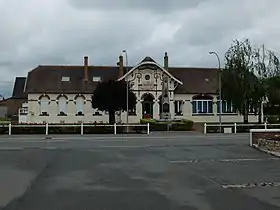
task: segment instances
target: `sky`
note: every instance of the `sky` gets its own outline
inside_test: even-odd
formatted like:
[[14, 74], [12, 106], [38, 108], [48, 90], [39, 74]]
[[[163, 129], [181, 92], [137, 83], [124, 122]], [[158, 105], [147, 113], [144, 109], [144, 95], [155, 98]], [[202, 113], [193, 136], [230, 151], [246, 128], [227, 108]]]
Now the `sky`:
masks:
[[44, 1], [34, 0], [0, 0], [0, 94], [9, 95], [12, 89], [13, 82], [16, 76], [26, 76], [28, 72], [39, 65], [82, 65], [84, 55], [89, 56], [89, 65], [116, 65], [118, 57], [123, 50], [127, 51], [129, 65], [135, 65], [147, 56], [154, 58], [159, 64], [163, 65], [164, 52], [168, 52], [170, 66], [201, 67], [217, 67], [217, 60], [213, 55], [209, 55], [208, 51], [214, 51], [218, 53], [223, 64], [224, 55], [234, 39], [250, 39], [252, 45], [258, 46], [262, 44], [280, 56], [280, 28], [279, 24], [280, 16], [279, 10], [280, 1], [276, 0], [167, 0], [51, 0]]

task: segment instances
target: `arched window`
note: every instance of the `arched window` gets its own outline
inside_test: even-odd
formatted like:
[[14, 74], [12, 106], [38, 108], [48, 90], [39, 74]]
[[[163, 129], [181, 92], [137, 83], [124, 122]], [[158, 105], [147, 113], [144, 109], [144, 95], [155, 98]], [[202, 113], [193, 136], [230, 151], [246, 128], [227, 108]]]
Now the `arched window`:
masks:
[[85, 98], [82, 96], [77, 96], [75, 100], [76, 102], [76, 116], [83, 116], [84, 114], [84, 106]]
[[201, 95], [197, 95], [199, 96], [194, 96], [192, 100], [192, 110], [193, 114], [212, 114], [213, 112], [213, 97], [208, 95], [203, 96]]
[[61, 116], [66, 116], [67, 114], [67, 98], [64, 96], [59, 96], [58, 99], [58, 115]]
[[49, 108], [50, 98], [46, 95], [44, 95], [39, 98], [40, 110], [40, 116], [49, 116]]

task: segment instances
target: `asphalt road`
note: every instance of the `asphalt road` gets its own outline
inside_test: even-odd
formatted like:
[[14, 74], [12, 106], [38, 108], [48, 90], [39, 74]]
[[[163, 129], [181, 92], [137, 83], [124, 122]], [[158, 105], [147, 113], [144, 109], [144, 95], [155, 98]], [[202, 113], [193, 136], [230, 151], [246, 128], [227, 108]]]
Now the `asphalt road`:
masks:
[[267, 155], [249, 147], [249, 134], [211, 135], [176, 133], [169, 133], [156, 133], [149, 135], [126, 135], [75, 136], [55, 136], [51, 139], [47, 139], [43, 136], [0, 136], [0, 209], [11, 210], [76, 210], [80, 209], [101, 210], [218, 210], [246, 210], [250, 209], [259, 210], [280, 209], [280, 159]]

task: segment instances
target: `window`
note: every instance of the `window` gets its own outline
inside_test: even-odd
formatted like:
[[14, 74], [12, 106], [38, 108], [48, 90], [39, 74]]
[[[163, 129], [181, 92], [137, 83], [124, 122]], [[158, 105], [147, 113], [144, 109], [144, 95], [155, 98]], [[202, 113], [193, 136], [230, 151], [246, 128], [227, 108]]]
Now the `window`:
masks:
[[20, 111], [20, 115], [27, 115], [28, 113], [28, 107], [22, 107], [18, 110]]
[[175, 115], [179, 116], [183, 115], [183, 101], [181, 100], [177, 101], [174, 101], [174, 109]]
[[202, 113], [206, 114], [213, 113], [213, 101], [211, 100], [193, 100], [192, 104], [193, 110], [193, 114], [204, 114]]
[[[235, 113], [235, 110], [234, 112], [232, 104], [231, 102], [223, 101], [222, 102], [222, 113]], [[220, 113], [220, 102], [218, 99], [217, 104], [217, 113]]]
[[66, 82], [70, 81], [70, 77], [66, 76], [63, 76], [61, 80], [61, 81]]
[[101, 81], [101, 77], [93, 77], [93, 82], [97, 82]]
[[79, 95], [76, 99], [76, 115], [79, 116], [83, 116], [84, 114], [83, 115], [84, 111], [84, 97], [80, 96]]
[[67, 113], [66, 108], [67, 102], [67, 98], [64, 96], [62, 96], [58, 98], [58, 116], [64, 116], [68, 115], [65, 113]]
[[150, 80], [150, 75], [145, 75], [145, 79], [148, 80]]
[[49, 101], [49, 97], [45, 96], [44, 96], [40, 98], [40, 115], [43, 116], [48, 116], [49, 114], [48, 115]]
[[134, 115], [132, 116], [136, 115], [136, 106], [131, 110], [129, 110], [128, 114], [130, 115]]
[[101, 114], [100, 112], [98, 109], [94, 109], [93, 112], [93, 116], [102, 116], [102, 112]]

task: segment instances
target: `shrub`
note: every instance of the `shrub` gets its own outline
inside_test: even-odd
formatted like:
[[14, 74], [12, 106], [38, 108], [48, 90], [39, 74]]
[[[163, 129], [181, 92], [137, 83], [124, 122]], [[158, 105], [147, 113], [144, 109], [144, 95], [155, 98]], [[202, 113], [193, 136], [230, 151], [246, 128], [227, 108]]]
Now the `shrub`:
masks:
[[164, 131], [168, 130], [173, 131], [188, 131], [192, 130], [193, 126], [193, 121], [184, 119], [183, 120], [173, 121], [157, 121], [154, 119], [141, 119], [140, 122], [140, 124], [145, 124], [149, 123], [151, 132], [152, 131]]

